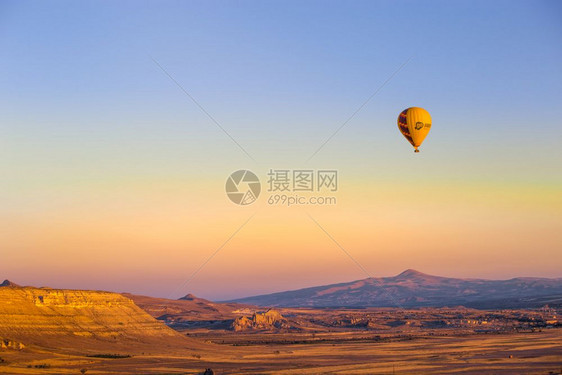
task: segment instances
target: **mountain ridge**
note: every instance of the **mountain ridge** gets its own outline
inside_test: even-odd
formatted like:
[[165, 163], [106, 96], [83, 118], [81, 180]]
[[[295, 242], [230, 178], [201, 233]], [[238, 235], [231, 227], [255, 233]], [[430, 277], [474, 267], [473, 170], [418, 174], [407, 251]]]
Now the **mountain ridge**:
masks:
[[556, 301], [562, 301], [562, 278], [517, 277], [504, 280], [493, 280], [473, 278], [454, 278], [431, 275], [412, 269], [408, 269], [395, 276], [362, 279], [346, 282], [240, 298], [227, 301], [270, 307], [419, 307], [465, 306], [483, 308], [520, 307], [538, 302], [530, 302], [538, 297], [542, 301], [546, 297], [551, 297]]

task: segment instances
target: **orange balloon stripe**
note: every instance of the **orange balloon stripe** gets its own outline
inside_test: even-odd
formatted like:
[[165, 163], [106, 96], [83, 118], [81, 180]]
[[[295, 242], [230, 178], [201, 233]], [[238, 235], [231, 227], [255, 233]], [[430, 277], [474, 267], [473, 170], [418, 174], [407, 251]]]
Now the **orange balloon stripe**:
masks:
[[407, 123], [407, 114], [408, 108], [400, 113], [398, 120], [399, 129], [406, 139], [413, 145], [414, 145], [414, 143], [409, 130]]

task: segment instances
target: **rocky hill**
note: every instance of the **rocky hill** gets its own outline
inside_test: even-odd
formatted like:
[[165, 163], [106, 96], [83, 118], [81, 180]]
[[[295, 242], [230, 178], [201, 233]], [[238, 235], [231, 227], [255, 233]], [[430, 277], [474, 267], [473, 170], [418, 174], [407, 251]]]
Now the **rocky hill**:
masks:
[[515, 308], [538, 307], [545, 304], [554, 305], [562, 301], [562, 279], [530, 278], [515, 278], [507, 280], [459, 279], [429, 275], [413, 270], [407, 270], [394, 277], [371, 278], [345, 283], [328, 285], [238, 299], [232, 302], [245, 303], [262, 306], [289, 307], [390, 307], [457, 306], [461, 305], [477, 308]]
[[20, 285], [14, 283], [9, 280], [5, 279], [0, 285], [0, 287], [20, 287]]
[[89, 347], [114, 348], [119, 346], [130, 347], [140, 344], [150, 347], [172, 344], [183, 346], [194, 344], [161, 322], [156, 320], [140, 308], [130, 299], [116, 293], [97, 291], [71, 290], [27, 287], [19, 287], [12, 284], [5, 283], [0, 289], [0, 337], [7, 348], [22, 345], [37, 345], [47, 347]]
[[220, 303], [214, 302], [189, 294], [177, 300], [136, 295], [129, 294], [125, 293], [124, 296], [131, 299], [141, 308], [155, 318], [164, 322], [169, 326], [179, 331], [189, 328], [206, 328], [227, 329], [233, 320], [243, 314], [249, 314], [261, 308], [254, 306], [250, 306], [234, 303]]

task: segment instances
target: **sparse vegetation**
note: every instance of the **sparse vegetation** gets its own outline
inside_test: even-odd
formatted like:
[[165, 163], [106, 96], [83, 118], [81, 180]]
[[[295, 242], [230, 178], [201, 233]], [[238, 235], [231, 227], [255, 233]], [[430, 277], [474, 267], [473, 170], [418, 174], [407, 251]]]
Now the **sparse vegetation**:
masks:
[[97, 358], [114, 359], [124, 358], [128, 358], [132, 357], [131, 355], [127, 354], [94, 354], [90, 355], [87, 355], [87, 357]]
[[51, 365], [49, 364], [39, 364], [35, 365], [29, 365], [26, 367], [31, 368], [46, 369], [51, 367]]

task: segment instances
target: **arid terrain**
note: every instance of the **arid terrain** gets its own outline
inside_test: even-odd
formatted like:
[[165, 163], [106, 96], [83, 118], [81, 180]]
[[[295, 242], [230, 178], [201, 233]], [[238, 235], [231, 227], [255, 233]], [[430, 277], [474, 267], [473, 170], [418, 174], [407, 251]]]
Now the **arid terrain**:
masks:
[[550, 374], [559, 374], [562, 370], [562, 333], [556, 308], [547, 307], [527, 309], [481, 310], [459, 307], [334, 309], [306, 308], [269, 308], [233, 303], [216, 303], [190, 295], [178, 300], [95, 291], [62, 290], [46, 288], [21, 287], [7, 281], [0, 289], [0, 337], [2, 341], [0, 352], [0, 374], [108, 374], [199, 374], [209, 367], [217, 374]]

